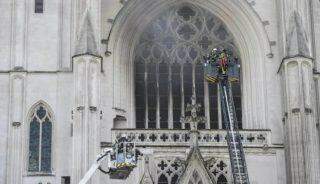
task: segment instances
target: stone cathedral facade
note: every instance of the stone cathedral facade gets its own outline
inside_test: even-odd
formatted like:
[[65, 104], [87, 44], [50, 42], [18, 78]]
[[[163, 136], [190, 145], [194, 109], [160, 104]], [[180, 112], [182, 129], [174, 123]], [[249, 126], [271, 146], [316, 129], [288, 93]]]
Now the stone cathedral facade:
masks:
[[[232, 84], [233, 97], [251, 184], [320, 184], [319, 112], [320, 114], [320, 2], [316, 0], [68, 0], [1, 0], [0, 5], [0, 151], [0, 184], [77, 184], [103, 148], [108, 148], [118, 135], [130, 136], [138, 148], [144, 151], [144, 156], [139, 158], [138, 165], [126, 180], [115, 180], [100, 172], [96, 173], [89, 183], [164, 184], [229, 184], [233, 183], [226, 141], [226, 132], [222, 119], [218, 86], [204, 81], [201, 61], [215, 47], [226, 48], [239, 58], [241, 71], [241, 82]], [[180, 122], [180, 118], [185, 116], [185, 108], [193, 94], [203, 107], [199, 115], [206, 117], [206, 123], [199, 125], [198, 149], [190, 149], [189, 125]]]

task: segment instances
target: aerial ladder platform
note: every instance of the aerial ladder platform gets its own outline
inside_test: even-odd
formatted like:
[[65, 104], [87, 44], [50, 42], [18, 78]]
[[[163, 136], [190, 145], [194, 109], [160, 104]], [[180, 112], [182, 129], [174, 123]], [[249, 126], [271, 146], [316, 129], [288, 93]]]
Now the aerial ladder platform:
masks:
[[250, 184], [249, 180], [245, 158], [245, 156], [241, 140], [241, 137], [238, 130], [238, 126], [233, 99], [231, 87], [231, 82], [239, 82], [240, 67], [238, 63], [238, 59], [233, 57], [231, 52], [230, 54], [227, 50], [221, 49], [213, 49], [211, 53], [205, 58], [204, 66], [205, 72], [205, 77], [208, 82], [213, 83], [218, 83], [219, 87], [220, 99], [224, 125], [227, 131], [227, 141], [230, 160], [231, 166], [234, 182], [234, 184]]
[[86, 184], [92, 177], [97, 170], [99, 170], [104, 173], [109, 175], [111, 179], [116, 179], [125, 180], [130, 174], [137, 165], [138, 156], [143, 154], [135, 147], [135, 143], [130, 140], [126, 135], [122, 135], [116, 139], [111, 148], [107, 148], [103, 149], [101, 153], [97, 157], [96, 159], [80, 181], [79, 184]]

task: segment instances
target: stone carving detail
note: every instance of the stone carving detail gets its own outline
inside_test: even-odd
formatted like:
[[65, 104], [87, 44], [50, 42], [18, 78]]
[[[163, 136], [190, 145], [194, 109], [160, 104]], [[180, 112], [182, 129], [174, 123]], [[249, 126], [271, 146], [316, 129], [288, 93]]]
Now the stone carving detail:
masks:
[[[112, 132], [112, 137], [113, 139], [120, 135], [125, 135], [132, 139], [138, 145], [144, 146], [159, 145], [184, 145], [189, 146], [190, 134], [188, 130], [145, 130], [125, 129], [127, 130], [113, 129]], [[226, 146], [227, 142], [226, 138], [227, 132], [224, 130], [200, 130], [198, 139], [199, 143], [199, 146], [208, 146], [217, 145]], [[269, 141], [270, 134], [271, 132], [266, 130], [266, 131], [262, 130], [256, 131], [246, 131], [244, 130], [240, 132], [244, 146], [254, 146], [261, 147], [271, 144]]]
[[[177, 184], [178, 179], [182, 176], [184, 170], [185, 164], [186, 163], [178, 158], [170, 157], [166, 157], [168, 158], [162, 158], [155, 160], [154, 166], [155, 164], [156, 168], [156, 180], [158, 184]], [[222, 159], [212, 158], [208, 159], [210, 160], [205, 161], [205, 165], [207, 169], [211, 175], [209, 176], [218, 184], [227, 184], [229, 180], [230, 182], [231, 180], [231, 173], [230, 168], [226, 161]], [[202, 184], [203, 182], [197, 170], [192, 171], [192, 176], [188, 182], [188, 184]]]
[[95, 34], [94, 26], [92, 22], [92, 17], [89, 10], [85, 10], [87, 11], [85, 15], [84, 14], [84, 19], [81, 25], [77, 41], [75, 50], [75, 54], [92, 54], [99, 55], [98, 50], [98, 45], [97, 40]]
[[184, 165], [179, 159], [175, 158], [162, 158], [164, 159], [160, 159], [155, 162], [157, 170], [157, 178], [158, 184], [167, 182], [168, 183], [173, 184], [177, 184], [178, 178], [181, 176], [184, 169]]
[[287, 44], [286, 42], [287, 50], [287, 54], [290, 56], [301, 55], [306, 56], [310, 56], [310, 51], [308, 45], [308, 40], [306, 32], [304, 27], [303, 26], [302, 19], [299, 13], [297, 12], [293, 12], [290, 18], [289, 25], [289, 31], [287, 34]]
[[76, 12], [76, 17], [74, 17], [76, 23], [76, 27], [74, 28], [76, 31], [75, 43], [74, 48], [74, 55], [89, 54], [95, 55], [99, 56], [99, 51], [98, 30], [99, 25], [97, 24], [98, 22], [98, 17], [97, 13], [98, 1], [86, 0], [75, 0]]
[[192, 176], [189, 181], [188, 184], [203, 184], [201, 177], [200, 178], [199, 174], [197, 170], [194, 170], [192, 174]]
[[[237, 56], [237, 50], [233, 41], [234, 38], [222, 21], [217, 17], [208, 11], [197, 6], [187, 3], [182, 3], [171, 7], [158, 15], [146, 25], [134, 49], [135, 79], [136, 128], [166, 128], [173, 129], [185, 128], [189, 124], [180, 124], [179, 118], [186, 115], [184, 111], [185, 104], [190, 103], [190, 97], [194, 94], [197, 98], [197, 103], [200, 103], [203, 108], [199, 115], [203, 116], [207, 116], [207, 122], [198, 128], [202, 128], [219, 127], [218, 112], [217, 87], [208, 87], [211, 92], [207, 92], [206, 86], [208, 86], [203, 77], [204, 73], [202, 64], [203, 56], [208, 54], [215, 47], [223, 47], [231, 51]], [[241, 114], [241, 95], [235, 95], [239, 99], [235, 105], [239, 115]], [[205, 102], [209, 97], [209, 103]]]
[[32, 111], [30, 118], [29, 138], [28, 167], [28, 172], [32, 172], [51, 173], [51, 160], [52, 152], [51, 148], [52, 140], [52, 116], [45, 104], [41, 103], [36, 105]]
[[140, 180], [139, 184], [153, 184], [155, 183], [152, 177], [150, 168], [149, 163], [149, 155], [144, 155], [144, 172]]
[[20, 127], [21, 126], [21, 122], [12, 122], [12, 126], [15, 127]]
[[230, 178], [231, 176], [229, 165], [226, 164], [227, 162], [223, 160], [214, 158], [212, 158], [206, 161], [206, 166], [208, 170], [211, 174], [212, 179], [218, 183], [218, 184], [221, 183], [226, 182], [227, 184], [227, 178]]
[[136, 58], [135, 62], [151, 62], [158, 61], [183, 63], [188, 62], [196, 62], [202, 59], [203, 54], [204, 55], [213, 48], [219, 46], [223, 46], [228, 49], [237, 52], [233, 42], [233, 38], [231, 34], [220, 20], [212, 14], [205, 10], [190, 4], [184, 4], [177, 7], [175, 6], [159, 15], [159, 17], [151, 22], [143, 33], [136, 48]]

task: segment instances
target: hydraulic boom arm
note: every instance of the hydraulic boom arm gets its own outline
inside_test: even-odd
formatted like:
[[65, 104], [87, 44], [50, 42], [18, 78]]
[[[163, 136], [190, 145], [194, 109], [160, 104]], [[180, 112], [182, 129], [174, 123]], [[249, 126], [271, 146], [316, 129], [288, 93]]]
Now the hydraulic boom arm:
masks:
[[110, 159], [110, 152], [113, 150], [106, 148], [108, 149], [104, 149], [101, 154], [98, 155], [97, 159], [92, 165], [90, 168], [86, 173], [82, 179], [79, 183], [80, 184], [86, 184], [94, 174], [96, 170], [100, 167], [101, 163], [106, 159]]

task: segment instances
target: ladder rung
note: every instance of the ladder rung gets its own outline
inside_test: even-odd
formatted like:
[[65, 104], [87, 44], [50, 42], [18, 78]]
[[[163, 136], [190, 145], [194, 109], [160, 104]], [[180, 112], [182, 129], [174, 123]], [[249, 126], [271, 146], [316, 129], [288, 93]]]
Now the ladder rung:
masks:
[[239, 176], [237, 173], [236, 176], [237, 174], [236, 178], [240, 178], [245, 179], [248, 177], [244, 174], [246, 173], [243, 173]]
[[242, 177], [237, 177], [235, 178], [241, 180], [239, 179], [243, 180], [246, 180], [248, 178], [245, 176], [240, 176]]
[[[237, 172], [235, 173], [239, 173], [243, 172], [243, 168], [245, 167], [239, 167], [241, 168], [237, 168], [233, 169]], [[239, 172], [239, 170], [240, 170], [240, 171]]]
[[243, 160], [239, 157], [234, 157], [233, 160]]
[[240, 177], [243, 181], [244, 180], [248, 177], [244, 176], [236, 176], [236, 179], [240, 179]]
[[227, 136], [227, 140], [230, 157], [231, 167], [232, 167], [233, 175], [237, 184], [249, 184], [248, 176], [246, 167], [245, 158], [244, 154], [240, 135], [237, 130], [234, 130], [235, 126], [236, 116], [232, 94], [232, 91], [224, 84], [219, 84], [223, 86], [220, 88], [221, 92], [222, 98], [221, 97], [223, 115], [226, 120], [225, 124], [228, 129]]

